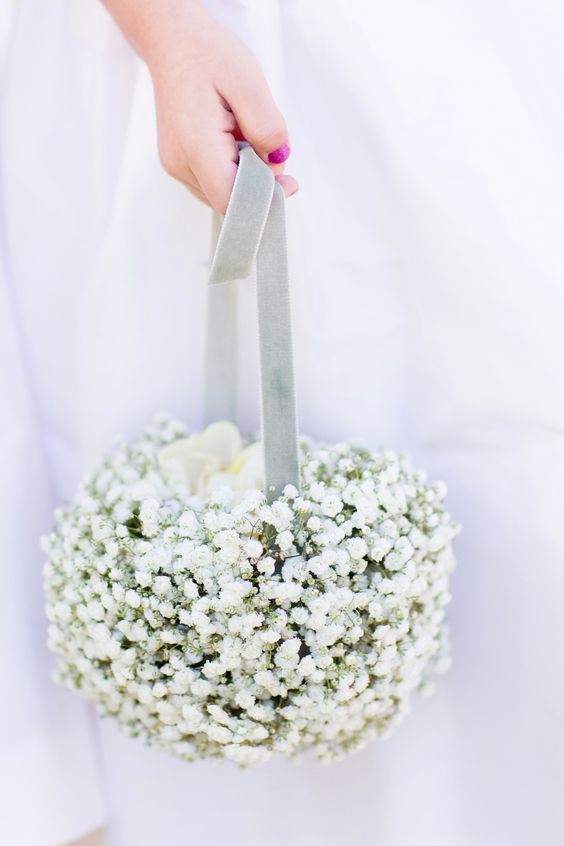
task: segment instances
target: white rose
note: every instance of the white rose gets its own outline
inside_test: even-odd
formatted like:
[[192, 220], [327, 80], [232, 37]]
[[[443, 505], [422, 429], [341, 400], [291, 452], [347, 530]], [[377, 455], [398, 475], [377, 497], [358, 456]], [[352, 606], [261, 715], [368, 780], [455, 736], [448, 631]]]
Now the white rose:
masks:
[[206, 497], [219, 488], [226, 486], [235, 492], [237, 501], [241, 500], [244, 493], [252, 489], [262, 489], [264, 484], [264, 472], [262, 452], [262, 445], [259, 441], [244, 448], [240, 432], [231, 422], [215, 422], [202, 432], [176, 441], [160, 450], [158, 458], [162, 473], [171, 480], [184, 483], [188, 489], [188, 494]]

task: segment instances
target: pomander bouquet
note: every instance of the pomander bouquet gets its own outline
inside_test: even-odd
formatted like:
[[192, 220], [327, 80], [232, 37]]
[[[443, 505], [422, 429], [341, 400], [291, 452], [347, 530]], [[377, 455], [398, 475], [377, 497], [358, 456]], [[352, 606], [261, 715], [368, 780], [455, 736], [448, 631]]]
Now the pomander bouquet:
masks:
[[125, 731], [188, 760], [211, 757], [227, 759], [244, 766], [266, 761], [276, 752], [290, 757], [310, 749], [323, 761], [332, 761], [388, 732], [407, 712], [413, 691], [427, 687], [430, 675], [446, 665], [444, 619], [456, 526], [443, 507], [444, 484], [432, 484], [402, 456], [390, 451], [373, 451], [347, 442], [327, 447], [297, 436], [281, 190], [276, 192], [271, 171], [248, 148], [242, 151], [235, 187], [219, 240], [210, 278], [220, 296], [210, 300], [207, 393], [208, 420], [231, 416], [217, 410], [233, 408], [232, 337], [235, 312], [229, 282], [247, 277], [256, 260], [261, 376], [262, 440], [245, 444], [234, 423], [216, 422], [189, 437], [182, 424], [162, 414], [135, 444], [119, 443], [104, 463], [82, 483], [74, 503], [56, 513], [56, 528], [44, 542], [49, 645], [56, 654], [58, 679], [94, 703], [102, 714], [114, 717]]
[[[178, 422], [162, 416], [136, 445], [119, 444], [100, 470], [83, 484], [73, 507], [58, 514], [58, 528], [45, 543], [50, 647], [59, 655], [58, 674], [62, 681], [96, 703], [102, 714], [114, 716], [125, 730], [185, 758], [223, 757], [245, 765], [265, 761], [276, 751], [290, 756], [312, 747], [321, 759], [332, 760], [387, 732], [406, 713], [412, 691], [425, 685], [431, 672], [444, 667], [444, 620], [455, 526], [443, 508], [444, 485], [431, 485], [402, 457], [390, 452], [373, 452], [347, 444], [324, 448], [301, 440], [302, 492], [290, 486], [270, 505], [262, 492], [260, 451], [255, 444], [243, 449], [237, 428], [222, 422], [189, 439]], [[252, 476], [256, 489], [243, 489]]]

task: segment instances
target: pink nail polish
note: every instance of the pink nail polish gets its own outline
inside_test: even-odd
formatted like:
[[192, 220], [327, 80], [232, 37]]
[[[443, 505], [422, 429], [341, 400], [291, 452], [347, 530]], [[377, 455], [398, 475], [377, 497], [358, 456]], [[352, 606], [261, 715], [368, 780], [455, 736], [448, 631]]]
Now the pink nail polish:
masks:
[[268, 154], [268, 161], [273, 164], [280, 164], [286, 161], [290, 154], [290, 148], [288, 144], [284, 144], [272, 152]]

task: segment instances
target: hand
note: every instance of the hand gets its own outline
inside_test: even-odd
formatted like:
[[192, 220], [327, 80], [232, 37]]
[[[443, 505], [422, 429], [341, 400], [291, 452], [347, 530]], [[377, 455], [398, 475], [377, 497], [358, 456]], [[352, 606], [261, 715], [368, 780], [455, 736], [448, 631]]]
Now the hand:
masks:
[[235, 178], [238, 159], [237, 140], [246, 140], [274, 171], [287, 196], [299, 190], [295, 178], [283, 174], [284, 162], [290, 153], [289, 140], [285, 121], [275, 104], [258, 62], [248, 48], [228, 30], [210, 17], [197, 0], [105, 0], [105, 4], [151, 72], [156, 104], [159, 155], [166, 171], [184, 184], [195, 195], [221, 213], [225, 212]]

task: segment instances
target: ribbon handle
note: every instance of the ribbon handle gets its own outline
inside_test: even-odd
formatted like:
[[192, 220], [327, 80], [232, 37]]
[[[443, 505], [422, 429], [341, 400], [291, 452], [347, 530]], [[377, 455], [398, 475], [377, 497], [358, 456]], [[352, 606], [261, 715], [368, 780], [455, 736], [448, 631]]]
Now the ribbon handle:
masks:
[[234, 282], [250, 277], [256, 264], [256, 288], [258, 313], [261, 396], [261, 421], [265, 474], [265, 493], [269, 502], [280, 496], [288, 483], [300, 490], [300, 480], [288, 272], [285, 226], [284, 194], [270, 169], [248, 145], [241, 149], [237, 175], [212, 262], [209, 281], [206, 369], [206, 420], [232, 419], [235, 413], [237, 389], [236, 349], [237, 307]]

